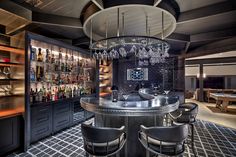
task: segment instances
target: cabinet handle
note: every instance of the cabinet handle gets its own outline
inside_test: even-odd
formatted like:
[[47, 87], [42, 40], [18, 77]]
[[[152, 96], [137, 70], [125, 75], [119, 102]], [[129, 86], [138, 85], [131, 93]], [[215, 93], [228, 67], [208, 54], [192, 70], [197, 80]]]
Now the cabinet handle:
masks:
[[39, 117], [37, 121], [40, 123], [41, 122], [45, 121], [49, 119], [48, 116], [46, 117], [40, 118]]
[[41, 134], [47, 131], [49, 129], [47, 128], [43, 128], [38, 130], [37, 129], [37, 134]]
[[69, 123], [68, 122], [67, 118], [66, 120], [59, 121], [57, 124], [59, 124], [56, 126], [61, 126], [65, 124], [65, 123]]
[[47, 111], [49, 109], [47, 108], [42, 108], [44, 109], [40, 109], [39, 112]]

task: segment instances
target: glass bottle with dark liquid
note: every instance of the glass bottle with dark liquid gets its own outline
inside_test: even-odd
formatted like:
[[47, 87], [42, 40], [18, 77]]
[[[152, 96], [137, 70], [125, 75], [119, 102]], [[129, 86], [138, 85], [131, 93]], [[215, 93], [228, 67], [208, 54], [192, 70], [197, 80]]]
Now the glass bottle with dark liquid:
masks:
[[43, 55], [41, 51], [41, 48], [39, 48], [38, 51], [37, 60], [38, 62], [42, 62], [43, 60]]
[[46, 49], [46, 63], [50, 63], [51, 59], [51, 57], [50, 53], [48, 49]]

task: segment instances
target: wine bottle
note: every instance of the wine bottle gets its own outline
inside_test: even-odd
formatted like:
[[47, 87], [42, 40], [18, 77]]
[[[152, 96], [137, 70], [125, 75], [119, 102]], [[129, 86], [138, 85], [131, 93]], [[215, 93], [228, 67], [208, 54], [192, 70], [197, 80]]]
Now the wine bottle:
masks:
[[43, 60], [43, 55], [41, 51], [41, 48], [38, 48], [38, 53], [37, 60], [38, 62], [42, 62]]
[[73, 63], [74, 59], [73, 52], [71, 52], [71, 60]]
[[50, 49], [46, 49], [46, 63], [50, 63], [51, 57], [49, 50]]
[[31, 81], [35, 81], [36, 80], [35, 77], [35, 72], [34, 68], [31, 67], [30, 70], [30, 79]]
[[68, 58], [67, 49], [66, 51], [65, 59], [67, 62]]
[[53, 51], [51, 51], [51, 63], [55, 63], [55, 57]]
[[62, 53], [60, 48], [59, 51], [59, 60], [62, 60]]
[[31, 104], [34, 103], [33, 98], [34, 93], [32, 87], [30, 90], [30, 102]]
[[39, 95], [37, 87], [36, 86], [35, 98], [35, 102], [39, 102]]
[[73, 93], [72, 96], [75, 97], [77, 96], [77, 92], [76, 87], [74, 87], [72, 93]]
[[43, 92], [41, 87], [38, 93], [39, 97], [39, 102], [42, 102], [43, 100]]
[[32, 61], [35, 61], [36, 59], [36, 48], [31, 48], [31, 56], [30, 57]]

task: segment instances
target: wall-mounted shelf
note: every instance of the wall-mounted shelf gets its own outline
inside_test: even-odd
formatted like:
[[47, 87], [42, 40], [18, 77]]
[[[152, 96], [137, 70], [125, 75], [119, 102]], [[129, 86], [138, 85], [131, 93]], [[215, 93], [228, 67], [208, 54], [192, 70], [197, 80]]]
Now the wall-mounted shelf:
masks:
[[100, 83], [99, 87], [100, 91], [99, 96], [103, 97], [108, 95], [111, 94], [111, 91], [109, 87], [111, 87], [112, 78], [110, 77], [112, 72], [112, 65], [111, 67], [112, 63], [109, 61], [101, 61], [99, 65], [99, 85]]
[[21, 63], [19, 63], [5, 62], [0, 62], [0, 66], [4, 66], [17, 67], [22, 67], [25, 65]]
[[17, 47], [8, 46], [0, 45], [0, 50], [5, 51], [12, 52], [13, 53], [20, 54], [24, 55], [25, 51], [23, 49], [15, 48]]

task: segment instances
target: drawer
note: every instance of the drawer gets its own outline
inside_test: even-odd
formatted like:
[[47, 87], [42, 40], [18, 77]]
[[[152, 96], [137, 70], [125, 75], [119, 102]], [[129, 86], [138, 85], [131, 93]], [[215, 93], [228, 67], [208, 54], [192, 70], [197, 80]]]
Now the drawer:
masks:
[[62, 129], [70, 126], [71, 124], [71, 118], [69, 114], [68, 115], [62, 116], [60, 116], [54, 117], [54, 127], [53, 128], [54, 132], [56, 132]]
[[56, 104], [54, 107], [54, 116], [55, 116], [67, 113], [67, 115], [69, 111], [70, 113], [70, 104]]
[[50, 123], [51, 119], [50, 115], [51, 116], [48, 112], [47, 114], [43, 115], [43, 114], [40, 115], [36, 115], [31, 118], [31, 123], [32, 127], [34, 127], [43, 123]]
[[31, 116], [35, 116], [36, 115], [50, 113], [51, 111], [51, 106], [47, 105], [46, 106], [42, 106], [32, 107], [31, 110]]
[[52, 129], [51, 125], [46, 123], [47, 124], [43, 124], [39, 126], [35, 127], [32, 128], [31, 133], [31, 142], [34, 142], [41, 139], [46, 137], [50, 135], [52, 131]]

